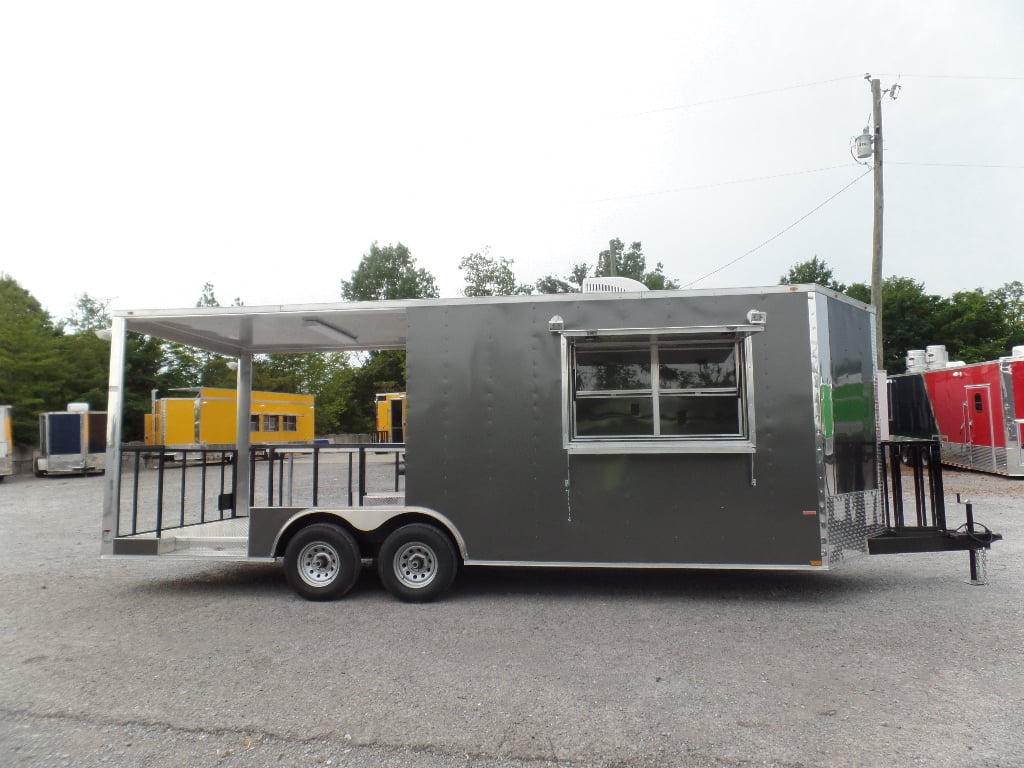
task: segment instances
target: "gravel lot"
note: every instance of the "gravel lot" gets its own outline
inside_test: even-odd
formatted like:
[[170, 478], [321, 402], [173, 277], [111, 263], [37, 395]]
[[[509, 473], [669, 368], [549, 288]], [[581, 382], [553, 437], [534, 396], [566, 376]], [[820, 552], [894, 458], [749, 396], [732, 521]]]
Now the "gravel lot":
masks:
[[[948, 470], [946, 491], [971, 496], [977, 518], [1007, 537], [992, 548], [987, 587], [968, 586], [966, 553], [862, 558], [827, 574], [466, 570], [442, 603], [405, 605], [387, 596], [369, 571], [346, 600], [327, 604], [306, 603], [290, 592], [277, 565], [98, 559], [103, 478], [12, 477], [0, 486], [0, 766], [478, 766], [520, 768], [548, 766], [1022, 766], [1024, 758], [1024, 482]], [[951, 520], [963, 510], [950, 503]]]

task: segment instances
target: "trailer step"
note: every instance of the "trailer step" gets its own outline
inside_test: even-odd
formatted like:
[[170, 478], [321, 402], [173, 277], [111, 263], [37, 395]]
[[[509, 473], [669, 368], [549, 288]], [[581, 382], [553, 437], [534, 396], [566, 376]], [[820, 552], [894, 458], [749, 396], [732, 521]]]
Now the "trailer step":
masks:
[[160, 537], [154, 532], [114, 538], [114, 555], [147, 555], [206, 558], [248, 559], [248, 535], [249, 519], [244, 517], [221, 520], [163, 531]]

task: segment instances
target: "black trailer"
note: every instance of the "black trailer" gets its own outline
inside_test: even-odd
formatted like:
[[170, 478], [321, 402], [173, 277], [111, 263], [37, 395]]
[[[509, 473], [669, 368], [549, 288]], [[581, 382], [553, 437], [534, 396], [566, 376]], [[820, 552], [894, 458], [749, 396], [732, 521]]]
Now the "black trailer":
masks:
[[[871, 308], [817, 285], [778, 287], [705, 291], [611, 292], [496, 298], [118, 312], [114, 315], [108, 467], [102, 552], [106, 556], [211, 557], [263, 561], [284, 559], [286, 577], [299, 593], [314, 600], [342, 596], [355, 582], [361, 561], [375, 561], [384, 585], [402, 600], [429, 600], [448, 588], [460, 565], [826, 570], [870, 549], [880, 552], [987, 548], [993, 538], [948, 531], [942, 513], [941, 485], [922, 477], [920, 496], [926, 507], [909, 526], [901, 515], [895, 525], [887, 493], [892, 490], [877, 429], [875, 351]], [[253, 354], [404, 349], [407, 355], [408, 441], [390, 446], [395, 458], [379, 459], [382, 444], [274, 449], [265, 468], [251, 461], [246, 418], [241, 418], [234, 462], [208, 471], [201, 448], [153, 476], [140, 467], [137, 450], [119, 443], [125, 331], [135, 331], [238, 358], [239, 414], [248, 414]], [[408, 453], [408, 471], [400, 477], [397, 456]]]

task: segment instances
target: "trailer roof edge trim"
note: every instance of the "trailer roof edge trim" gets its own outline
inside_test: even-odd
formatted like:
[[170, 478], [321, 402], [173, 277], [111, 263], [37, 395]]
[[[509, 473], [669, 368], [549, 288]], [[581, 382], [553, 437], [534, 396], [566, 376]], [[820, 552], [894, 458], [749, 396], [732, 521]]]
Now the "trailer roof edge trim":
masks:
[[864, 308], [864, 304], [837, 292], [814, 285], [780, 285], [766, 287], [624, 293], [580, 293], [519, 296], [422, 299], [282, 305], [114, 310], [111, 316], [124, 319], [126, 330], [231, 356], [259, 353], [296, 353], [404, 349], [407, 341], [407, 313], [413, 308], [517, 303], [612, 302], [658, 300], [662, 298], [815, 292]]

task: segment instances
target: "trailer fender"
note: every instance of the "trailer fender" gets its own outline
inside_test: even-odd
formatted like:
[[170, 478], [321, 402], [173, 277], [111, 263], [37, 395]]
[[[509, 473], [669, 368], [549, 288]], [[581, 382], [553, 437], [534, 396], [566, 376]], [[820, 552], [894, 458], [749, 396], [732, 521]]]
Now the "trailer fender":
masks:
[[453, 523], [443, 514], [425, 507], [397, 506], [364, 507], [322, 508], [254, 507], [250, 511], [249, 557], [279, 557], [282, 544], [296, 530], [314, 522], [328, 521], [332, 518], [342, 522], [358, 533], [368, 534], [384, 527], [400, 517], [403, 523], [416, 521], [439, 524], [451, 537], [464, 561], [468, 556], [464, 538]]

